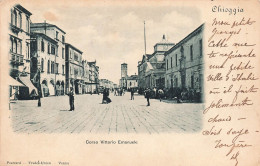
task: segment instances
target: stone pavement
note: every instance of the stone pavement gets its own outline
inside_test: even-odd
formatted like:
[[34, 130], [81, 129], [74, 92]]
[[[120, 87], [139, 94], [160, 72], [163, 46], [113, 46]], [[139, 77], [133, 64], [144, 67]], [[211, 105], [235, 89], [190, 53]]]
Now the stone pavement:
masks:
[[23, 101], [19, 101], [11, 104], [12, 118], [12, 123], [14, 132], [23, 133], [109, 133], [147, 133], [180, 132], [184, 132], [188, 133], [193, 132], [199, 132], [202, 127], [202, 116], [203, 104], [185, 103], [179, 104], [160, 101], [156, 99], [150, 99], [151, 106], [147, 107], [146, 99], [142, 96], [136, 95], [134, 100], [130, 100], [130, 93], [127, 93], [123, 96], [114, 96], [111, 92], [110, 97], [113, 103], [107, 104], [101, 104], [102, 94], [98, 95], [96, 94], [92, 95], [88, 94], [80, 95], [75, 95], [75, 111], [69, 111], [69, 100], [68, 96], [57, 96], [42, 98], [42, 107], [37, 107], [37, 100]]

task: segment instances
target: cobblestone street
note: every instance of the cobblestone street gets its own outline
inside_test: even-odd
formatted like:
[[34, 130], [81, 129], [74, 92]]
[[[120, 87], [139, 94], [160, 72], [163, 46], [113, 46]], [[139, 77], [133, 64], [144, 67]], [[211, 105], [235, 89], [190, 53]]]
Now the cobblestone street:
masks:
[[37, 100], [19, 101], [15, 103], [11, 103], [12, 119], [13, 131], [20, 133], [84, 133], [146, 133], [179, 132], [198, 132], [202, 127], [202, 116], [203, 104], [193, 104], [185, 103], [179, 104], [167, 101], [160, 101], [156, 99], [151, 99], [151, 107], [146, 107], [146, 100], [143, 96], [137, 95], [135, 96], [135, 100], [130, 100], [130, 93], [127, 93], [123, 96], [115, 96], [111, 94], [112, 103], [108, 104], [101, 104], [102, 94], [98, 95], [96, 94], [92, 95], [88, 94], [75, 96], [75, 111], [69, 111], [69, 100], [68, 96], [63, 96], [42, 98], [42, 107], [37, 107]]

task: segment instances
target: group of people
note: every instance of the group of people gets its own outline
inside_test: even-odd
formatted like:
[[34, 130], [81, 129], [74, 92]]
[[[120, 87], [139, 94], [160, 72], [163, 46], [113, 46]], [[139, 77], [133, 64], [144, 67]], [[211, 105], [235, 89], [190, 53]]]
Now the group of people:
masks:
[[[73, 111], [75, 110], [74, 103], [74, 92], [72, 87], [71, 86], [70, 91], [67, 95], [69, 96], [70, 110], [68, 111]], [[105, 88], [103, 92], [102, 104], [107, 104], [111, 102], [113, 101], [109, 98], [109, 89], [107, 88]], [[152, 95], [152, 90], [148, 88], [144, 90], [144, 95], [147, 100], [147, 106], [150, 106], [150, 99]], [[159, 89], [158, 92], [160, 100], [160, 103], [164, 94], [164, 91], [161, 89]], [[135, 89], [131, 88], [130, 90], [131, 96], [131, 100], [134, 100], [134, 97]], [[115, 90], [115, 94], [116, 92], [123, 93], [124, 91], [125, 90], [118, 89], [119, 90]]]
[[120, 89], [114, 89], [114, 96], [123, 96], [125, 94], [125, 90], [122, 88], [118, 88]]

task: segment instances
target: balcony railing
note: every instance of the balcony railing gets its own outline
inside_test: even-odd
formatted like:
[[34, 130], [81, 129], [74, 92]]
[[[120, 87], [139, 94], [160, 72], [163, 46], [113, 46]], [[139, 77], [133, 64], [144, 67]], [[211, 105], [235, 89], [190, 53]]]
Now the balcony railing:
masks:
[[11, 63], [21, 65], [25, 64], [24, 63], [24, 55], [19, 54], [11, 52], [10, 55], [11, 55], [10, 59]]

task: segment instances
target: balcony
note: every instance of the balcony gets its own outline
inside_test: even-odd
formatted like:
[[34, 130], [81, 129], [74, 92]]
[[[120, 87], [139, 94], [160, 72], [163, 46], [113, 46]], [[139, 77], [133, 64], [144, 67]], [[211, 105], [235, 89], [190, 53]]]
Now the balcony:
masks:
[[24, 55], [19, 54], [11, 52], [10, 51], [11, 58], [10, 56], [10, 61], [11, 63], [19, 66], [19, 65], [23, 65], [24, 63]]

